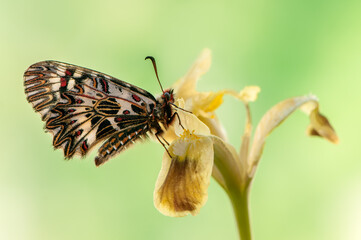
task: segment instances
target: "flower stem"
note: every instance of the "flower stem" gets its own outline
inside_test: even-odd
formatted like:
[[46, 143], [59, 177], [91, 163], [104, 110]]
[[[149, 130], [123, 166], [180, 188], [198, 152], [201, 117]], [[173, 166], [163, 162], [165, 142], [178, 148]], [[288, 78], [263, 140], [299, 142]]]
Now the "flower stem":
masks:
[[240, 240], [250, 240], [252, 239], [251, 235], [250, 220], [249, 216], [248, 195], [248, 191], [243, 191], [236, 189], [238, 190], [231, 191], [229, 192], [229, 196], [231, 200], [236, 219], [239, 232]]

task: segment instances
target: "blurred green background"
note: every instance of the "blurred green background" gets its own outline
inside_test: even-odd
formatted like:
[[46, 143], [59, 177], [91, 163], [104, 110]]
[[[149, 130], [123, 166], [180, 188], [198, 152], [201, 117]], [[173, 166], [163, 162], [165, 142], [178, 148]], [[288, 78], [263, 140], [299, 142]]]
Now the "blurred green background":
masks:
[[[0, 103], [1, 110], [0, 139], [0, 239], [237, 239], [237, 231], [230, 203], [222, 189], [212, 180], [207, 203], [197, 217], [171, 218], [161, 215], [153, 206], [153, 189], [161, 163], [163, 147], [154, 141], [139, 144], [97, 169], [94, 164], [95, 151], [84, 159], [64, 161], [61, 150], [53, 151], [51, 135], [43, 132], [43, 123], [25, 99], [22, 76], [28, 66], [38, 61], [50, 59], [72, 63], [100, 71], [142, 87], [155, 94], [160, 93], [151, 64], [144, 61], [144, 56], [151, 55], [157, 59], [159, 75], [164, 86], [169, 86], [185, 73], [204, 47], [209, 47], [213, 53], [212, 68], [199, 84], [198, 89], [204, 91], [228, 88], [238, 91], [246, 85], [259, 85], [262, 90], [258, 100], [251, 105], [254, 121], [258, 121], [271, 106], [286, 98], [312, 93], [319, 97], [322, 112], [329, 118], [340, 138], [340, 145], [304, 135], [309, 118], [298, 111], [269, 137], [251, 192], [251, 222], [255, 239], [299, 240], [306, 239], [361, 239], [361, 149], [359, 141], [361, 109], [361, 2], [357, 0], [299, 1], [278, 0], [242, 1], [90, 1], [0, 0], [0, 68], [1, 72]], [[231, 143], [238, 147], [244, 123], [244, 111], [242, 105], [231, 98], [226, 98], [225, 103], [218, 112], [228, 131]]]

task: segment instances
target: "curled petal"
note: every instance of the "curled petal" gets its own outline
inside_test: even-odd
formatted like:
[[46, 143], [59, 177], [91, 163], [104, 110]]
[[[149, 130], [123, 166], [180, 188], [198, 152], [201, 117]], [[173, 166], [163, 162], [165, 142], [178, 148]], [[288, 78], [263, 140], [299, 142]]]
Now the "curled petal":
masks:
[[250, 102], [254, 102], [258, 97], [258, 95], [261, 90], [258, 86], [246, 86], [239, 92], [237, 92], [233, 90], [224, 90], [224, 94], [228, 94], [246, 103]]
[[154, 195], [154, 203], [156, 208], [163, 214], [168, 216], [177, 217], [185, 216], [188, 214], [196, 215], [207, 200], [208, 195], [207, 191], [210, 181], [213, 164], [213, 147], [212, 140], [206, 137], [200, 136], [193, 136], [196, 138], [180, 138], [171, 144], [169, 151], [173, 157], [171, 159], [167, 153], [165, 153], [163, 159], [162, 167], [157, 180]]
[[260, 88], [257, 86], [247, 86], [238, 94], [238, 98], [245, 102], [253, 102], [257, 99], [258, 95], [259, 91], [260, 93]]
[[256, 129], [248, 161], [249, 165], [248, 171], [251, 179], [255, 171], [257, 165], [260, 159], [265, 142], [266, 137], [280, 124], [292, 113], [298, 108], [302, 106], [302, 111], [303, 110], [310, 115], [311, 129], [311, 133], [316, 133], [321, 136], [324, 137], [334, 143], [338, 141], [337, 135], [325, 117], [319, 114], [318, 109], [318, 99], [312, 95], [307, 95], [309, 96], [297, 97], [288, 99], [277, 104], [273, 107], [263, 116]]
[[308, 135], [313, 136], [319, 136], [324, 138], [328, 140], [333, 143], [337, 144], [339, 140], [333, 128], [326, 117], [322, 115], [319, 111], [319, 109], [318, 104], [314, 103], [313, 101], [302, 106], [302, 110], [303, 110], [309, 115], [310, 119], [310, 124], [308, 127], [307, 131]]

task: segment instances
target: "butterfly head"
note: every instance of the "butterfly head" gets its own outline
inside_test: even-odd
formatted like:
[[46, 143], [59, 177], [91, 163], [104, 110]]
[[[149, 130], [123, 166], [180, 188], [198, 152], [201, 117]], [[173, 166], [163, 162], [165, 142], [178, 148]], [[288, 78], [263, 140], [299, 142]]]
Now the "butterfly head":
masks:
[[162, 97], [163, 100], [165, 105], [167, 105], [173, 103], [174, 103], [174, 95], [173, 91], [175, 90], [172, 89], [168, 89], [164, 91], [161, 97]]
[[161, 96], [157, 98], [157, 106], [155, 109], [154, 114], [157, 119], [167, 128], [171, 121], [173, 113], [172, 106], [170, 105], [174, 104], [174, 96], [173, 89], [166, 89]]

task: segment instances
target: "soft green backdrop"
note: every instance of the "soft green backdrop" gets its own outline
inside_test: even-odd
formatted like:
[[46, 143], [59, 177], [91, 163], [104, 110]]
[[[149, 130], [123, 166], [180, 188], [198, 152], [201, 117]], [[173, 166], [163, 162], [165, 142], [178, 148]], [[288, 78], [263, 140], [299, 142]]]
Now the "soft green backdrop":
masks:
[[[309, 119], [298, 111], [269, 137], [251, 192], [251, 219], [255, 239], [299, 240], [361, 239], [361, 149], [360, 145], [361, 63], [361, 1], [314, 0], [294, 1], [290, 0], [230, 1], [96, 1], [0, 0], [0, 92], [1, 123], [0, 128], [0, 239], [191, 239], [238, 239], [230, 203], [221, 188], [212, 180], [207, 204], [196, 217], [172, 218], [163, 216], [153, 207], [152, 192], [161, 163], [163, 150], [160, 144], [152, 142], [137, 145], [100, 168], [95, 167], [93, 161], [95, 152], [84, 159], [64, 161], [60, 150], [54, 151], [51, 142], [51, 136], [43, 131], [43, 124], [24, 97], [22, 74], [30, 64], [47, 59], [59, 60], [95, 69], [135, 84], [155, 94], [160, 92], [150, 63], [142, 60], [148, 55], [156, 56], [161, 80], [166, 88], [182, 76], [203, 48], [208, 46], [213, 52], [212, 68], [199, 84], [198, 89], [203, 91], [230, 88], [238, 91], [246, 85], [259, 85], [262, 89], [258, 101], [252, 104], [254, 120], [258, 121], [266, 110], [278, 102], [289, 97], [311, 93], [319, 97], [322, 111], [332, 122], [341, 140], [339, 146], [304, 134]], [[241, 104], [227, 97], [219, 113], [229, 133], [231, 143], [238, 146], [244, 123], [244, 112]]]

